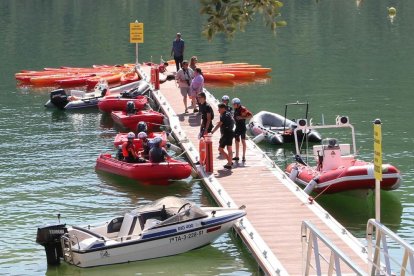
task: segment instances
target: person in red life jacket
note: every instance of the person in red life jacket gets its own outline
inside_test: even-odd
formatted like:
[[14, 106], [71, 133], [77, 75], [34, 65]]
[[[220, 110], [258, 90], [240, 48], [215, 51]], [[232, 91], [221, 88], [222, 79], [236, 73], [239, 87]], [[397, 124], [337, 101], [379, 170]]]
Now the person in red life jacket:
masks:
[[149, 159], [151, 163], [156, 163], [165, 162], [165, 161], [170, 159], [170, 157], [166, 150], [162, 147], [161, 146], [162, 139], [159, 137], [157, 137], [153, 139], [154, 143], [154, 145], [149, 152]]
[[235, 158], [234, 156], [233, 160], [238, 161], [239, 159], [239, 150], [240, 140], [242, 144], [242, 162], [246, 161], [245, 157], [246, 149], [246, 119], [250, 119], [252, 117], [252, 113], [245, 107], [241, 105], [241, 102], [239, 98], [234, 98], [232, 101], [234, 110], [233, 117], [234, 115], [235, 125], [236, 125], [235, 132]]
[[133, 132], [129, 132], [127, 135], [127, 138], [128, 140], [122, 144], [122, 153], [125, 161], [129, 163], [137, 163], [142, 161], [140, 159], [135, 146], [134, 143], [135, 134]]
[[[230, 170], [233, 164], [232, 161], [232, 143], [234, 135], [233, 130], [234, 122], [231, 113], [227, 109], [225, 103], [220, 103], [218, 106], [218, 110], [220, 114], [220, 120], [210, 133], [213, 134], [220, 127], [221, 137], [219, 141], [219, 148], [220, 154], [227, 160], [227, 164], [223, 168]], [[224, 148], [227, 148], [227, 154], [224, 150]]]

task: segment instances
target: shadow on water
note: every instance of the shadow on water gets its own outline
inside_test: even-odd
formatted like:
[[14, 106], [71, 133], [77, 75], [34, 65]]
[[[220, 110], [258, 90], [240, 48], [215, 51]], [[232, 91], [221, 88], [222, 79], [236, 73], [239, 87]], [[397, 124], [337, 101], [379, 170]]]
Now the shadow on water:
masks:
[[[365, 196], [362, 194], [356, 195], [355, 193], [349, 192], [334, 194], [320, 196], [317, 201], [324, 209], [335, 217], [342, 225], [346, 225], [349, 230], [357, 237], [364, 237], [367, 221], [371, 218], [375, 218], [375, 194], [373, 191], [369, 191]], [[403, 209], [399, 198], [394, 192], [381, 191], [381, 223], [383, 224], [395, 232], [400, 228], [401, 222], [401, 218]]]
[[[173, 256], [135, 262], [84, 269], [63, 263], [58, 266], [48, 266], [46, 275], [86, 275], [91, 276], [111, 275], [154, 275], [154, 267], [157, 267], [158, 274], [172, 275], [171, 272], [175, 275], [211, 275], [217, 273], [222, 269], [229, 272], [228, 263], [233, 257], [231, 250], [222, 250], [222, 247], [213, 245], [209, 245], [181, 254]], [[238, 271], [242, 273], [244, 267], [239, 267], [234, 263], [235, 266], [230, 269], [234, 273]]]
[[120, 192], [125, 193], [128, 197], [132, 197], [135, 199], [140, 198], [144, 198], [151, 201], [167, 196], [174, 196], [185, 197], [189, 196], [192, 192], [192, 180], [185, 180], [175, 181], [169, 182], [169, 185], [144, 185], [135, 180], [126, 178], [124, 177], [100, 172], [97, 173], [98, 177], [102, 182], [104, 184], [109, 185], [115, 188]]

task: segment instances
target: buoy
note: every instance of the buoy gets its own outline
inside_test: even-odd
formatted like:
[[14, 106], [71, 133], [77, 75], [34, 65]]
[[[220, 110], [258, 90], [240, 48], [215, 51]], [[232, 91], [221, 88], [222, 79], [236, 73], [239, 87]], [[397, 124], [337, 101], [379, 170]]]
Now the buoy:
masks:
[[298, 173], [298, 169], [297, 167], [293, 167], [290, 173], [289, 178], [293, 181], [295, 181], [297, 177]]
[[312, 179], [306, 186], [304, 190], [305, 193], [309, 195], [313, 190], [318, 183], [317, 184], [318, 179]]
[[176, 154], [180, 154], [184, 151], [181, 148], [171, 143], [167, 143], [167, 148], [173, 150]]
[[252, 139], [254, 143], [259, 143], [263, 141], [265, 137], [266, 136], [262, 133], [261, 133]]
[[396, 14], [396, 9], [394, 7], [390, 7], [389, 6], [388, 11], [389, 16], [395, 16]]

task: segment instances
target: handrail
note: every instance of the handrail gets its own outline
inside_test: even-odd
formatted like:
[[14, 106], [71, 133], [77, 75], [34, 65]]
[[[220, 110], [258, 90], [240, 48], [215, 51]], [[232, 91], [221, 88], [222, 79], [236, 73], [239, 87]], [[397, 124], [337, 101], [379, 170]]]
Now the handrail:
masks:
[[[370, 275], [376, 275], [377, 271], [383, 275], [396, 275], [392, 270], [399, 270], [398, 275], [414, 275], [414, 247], [408, 243], [384, 225], [374, 219], [369, 219], [367, 223], [366, 237], [368, 253], [368, 260], [371, 264], [371, 268]], [[389, 253], [389, 242], [387, 238], [392, 239], [393, 245], [397, 245], [404, 250], [404, 254], [400, 257], [391, 257]], [[375, 232], [375, 241], [373, 237]]]
[[[367, 275], [359, 267], [336, 246], [309, 221], [303, 221], [301, 229], [302, 239], [302, 251], [304, 259], [303, 275], [310, 275], [310, 269], [313, 268], [317, 275], [327, 274], [328, 275], [341, 275], [341, 263], [345, 264], [350, 269], [357, 275]], [[322, 254], [319, 249], [320, 243], [317, 242], [320, 241], [330, 252], [329, 262]], [[322, 270], [321, 259], [327, 263], [328, 271], [323, 273]], [[312, 259], [312, 252], [314, 257], [314, 263], [315, 267], [313, 267], [311, 263]]]

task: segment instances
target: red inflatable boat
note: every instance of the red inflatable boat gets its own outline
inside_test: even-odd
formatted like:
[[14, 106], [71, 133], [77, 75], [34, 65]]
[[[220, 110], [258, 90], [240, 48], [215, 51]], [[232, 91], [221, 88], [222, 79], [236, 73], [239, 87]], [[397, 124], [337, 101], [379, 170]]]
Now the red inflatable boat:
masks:
[[126, 109], [127, 102], [131, 101], [135, 103], [135, 108], [138, 110], [142, 110], [147, 105], [148, 101], [146, 96], [138, 96], [137, 98], [133, 99], [127, 98], [123, 98], [120, 96], [114, 96], [110, 95], [105, 97], [99, 100], [98, 107], [100, 111], [109, 113], [113, 111], [125, 111]]
[[[152, 139], [156, 137], [160, 137], [162, 139], [161, 146], [164, 148], [167, 142], [167, 134], [164, 130], [163, 132], [150, 132], [147, 137], [150, 139]], [[127, 137], [127, 133], [118, 133], [115, 138], [114, 141], [114, 145], [117, 149], [119, 145], [121, 145], [128, 140]], [[134, 140], [135, 147], [142, 148], [142, 142], [140, 139], [136, 138]]]
[[164, 115], [158, 112], [151, 110], [146, 111], [139, 111], [134, 114], [128, 114], [124, 111], [112, 111], [111, 116], [115, 123], [120, 125], [133, 131], [135, 131], [137, 127], [138, 121], [143, 121], [147, 123], [148, 131], [153, 131], [157, 127], [163, 124]]
[[[334, 193], [360, 189], [365, 190], [375, 188], [374, 165], [375, 164], [356, 159], [356, 154], [355, 135], [353, 126], [348, 123], [348, 117], [337, 117], [337, 125], [310, 126], [306, 126], [306, 123], [298, 124], [298, 128], [303, 129], [330, 128], [341, 128], [348, 127], [352, 129], [352, 153], [351, 150], [351, 144], [338, 144], [336, 139], [330, 138], [322, 140], [322, 145], [313, 145], [313, 156], [317, 166], [312, 166], [304, 162], [300, 156], [300, 150], [296, 133], [298, 129], [295, 129], [296, 157], [296, 162], [287, 166], [286, 171], [292, 181], [304, 187], [304, 191], [309, 194], [313, 191], [317, 193]], [[401, 174], [397, 168], [389, 164], [382, 164], [382, 181], [380, 181], [380, 188], [384, 190], [393, 190], [398, 188], [402, 181]]]
[[102, 171], [126, 177], [137, 180], [145, 184], [156, 185], [164, 185], [168, 184], [168, 180], [175, 180], [184, 179], [190, 176], [192, 168], [188, 163], [172, 159], [167, 162], [157, 163], [129, 163], [115, 159], [109, 154], [101, 154], [97, 159], [96, 166], [96, 170]]

